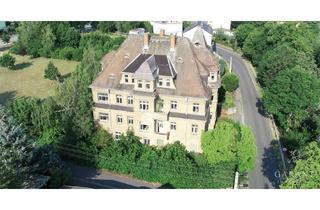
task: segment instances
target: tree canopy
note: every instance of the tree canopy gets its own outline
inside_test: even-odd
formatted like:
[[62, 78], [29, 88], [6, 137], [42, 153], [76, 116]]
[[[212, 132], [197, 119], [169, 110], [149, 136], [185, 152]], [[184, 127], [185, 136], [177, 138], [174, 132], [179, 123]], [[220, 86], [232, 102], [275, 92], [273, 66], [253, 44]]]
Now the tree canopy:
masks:
[[281, 188], [288, 189], [315, 189], [320, 188], [320, 149], [319, 145], [315, 142], [311, 142], [304, 150], [300, 158], [295, 164], [295, 166], [285, 181], [281, 186]]

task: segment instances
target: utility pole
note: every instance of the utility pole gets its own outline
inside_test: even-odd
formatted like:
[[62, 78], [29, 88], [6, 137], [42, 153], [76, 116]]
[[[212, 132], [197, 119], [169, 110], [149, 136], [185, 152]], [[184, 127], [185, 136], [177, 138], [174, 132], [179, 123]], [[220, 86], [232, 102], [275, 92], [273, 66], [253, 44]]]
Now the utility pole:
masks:
[[232, 56], [230, 56], [230, 66], [229, 64], [230, 68], [230, 74], [232, 71]]

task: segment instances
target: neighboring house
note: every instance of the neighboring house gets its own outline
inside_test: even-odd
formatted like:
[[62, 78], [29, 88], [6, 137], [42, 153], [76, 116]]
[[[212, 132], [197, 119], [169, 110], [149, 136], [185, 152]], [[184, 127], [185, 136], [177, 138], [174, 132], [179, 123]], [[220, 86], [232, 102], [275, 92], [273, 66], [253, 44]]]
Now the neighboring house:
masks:
[[219, 60], [206, 46], [201, 29], [192, 40], [182, 37], [159, 35], [150, 37], [148, 33], [141, 35], [129, 35], [128, 37], [116, 52], [110, 52], [102, 58], [102, 71], [90, 86], [92, 90], [94, 104], [93, 109], [93, 114], [95, 122], [112, 134], [117, 139], [131, 129], [140, 138], [142, 143], [161, 147], [163, 145], [180, 141], [190, 151], [201, 152], [201, 133], [209, 128], [213, 128], [216, 120], [216, 114], [218, 91], [220, 85]]
[[181, 21], [152, 21], [150, 22], [153, 27], [153, 33], [155, 34], [159, 34], [163, 31], [165, 35], [169, 35], [174, 34], [180, 37], [182, 36], [183, 24], [183, 22]]
[[205, 22], [201, 21], [197, 21], [199, 22], [194, 22], [191, 26], [185, 29], [183, 33], [183, 37], [188, 37], [191, 41], [199, 29], [201, 30], [205, 39], [207, 45], [210, 46], [212, 45], [212, 41], [213, 31], [211, 27]]
[[230, 20], [227, 20], [223, 21], [208, 21], [208, 23], [211, 27], [213, 30], [213, 34], [214, 34], [219, 30], [223, 31], [225, 35], [229, 36], [233, 36], [233, 32], [231, 30], [231, 22]]

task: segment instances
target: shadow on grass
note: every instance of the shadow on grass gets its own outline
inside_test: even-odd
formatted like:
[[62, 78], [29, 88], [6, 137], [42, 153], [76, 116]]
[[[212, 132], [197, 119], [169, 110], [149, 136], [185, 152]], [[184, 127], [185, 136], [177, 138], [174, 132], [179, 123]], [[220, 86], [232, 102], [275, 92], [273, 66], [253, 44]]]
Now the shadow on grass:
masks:
[[6, 50], [10, 49], [11, 46], [2, 46], [4, 47], [0, 47], [0, 52], [6, 51]]
[[12, 70], [20, 70], [28, 67], [32, 65], [32, 63], [30, 62], [21, 62], [23, 63], [16, 64], [13, 68]]
[[60, 80], [62, 82], [63, 82], [72, 75], [70, 74], [72, 73], [66, 73], [68, 74], [61, 75]]
[[3, 105], [4, 105], [16, 96], [16, 91], [8, 91], [0, 93], [0, 104]]

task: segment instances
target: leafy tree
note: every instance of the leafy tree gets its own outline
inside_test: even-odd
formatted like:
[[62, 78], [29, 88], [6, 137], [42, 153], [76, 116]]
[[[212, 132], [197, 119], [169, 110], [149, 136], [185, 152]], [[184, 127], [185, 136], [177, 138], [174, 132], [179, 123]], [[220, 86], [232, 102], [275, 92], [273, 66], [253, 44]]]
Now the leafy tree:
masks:
[[111, 32], [115, 32], [117, 30], [116, 25], [114, 21], [100, 21], [97, 26], [97, 28], [101, 31], [106, 33]]
[[277, 75], [277, 74], [283, 70], [290, 69], [295, 67], [299, 67], [304, 70], [313, 73], [317, 73], [318, 69], [313, 58], [313, 57], [307, 55], [303, 52], [295, 49], [291, 47], [286, 43], [280, 45], [275, 48], [268, 51], [264, 54], [261, 60], [257, 69], [258, 71], [258, 79], [260, 83], [264, 86], [269, 86], [272, 84], [273, 80]]
[[312, 142], [305, 148], [302, 154], [302, 157], [298, 160], [297, 161], [294, 168], [290, 173], [288, 177], [285, 181], [281, 186], [281, 188], [290, 189], [313, 189], [320, 188], [320, 149], [316, 142]]
[[58, 82], [61, 76], [61, 74], [59, 72], [57, 67], [50, 61], [47, 66], [47, 67], [44, 71], [44, 78], [52, 80], [57, 80]]
[[184, 30], [192, 25], [192, 21], [183, 21], [183, 30]]
[[240, 138], [238, 142], [237, 143], [237, 150], [238, 168], [240, 173], [247, 172], [252, 170], [255, 168], [256, 158], [256, 153], [257, 153], [256, 149], [255, 138], [250, 128], [246, 126], [242, 125], [240, 127]]
[[14, 57], [8, 53], [5, 54], [0, 57], [0, 66], [10, 68], [8, 69], [13, 69], [13, 68], [15, 64], [15, 57]]
[[8, 31], [6, 30], [4, 30], [1, 35], [1, 38], [4, 43], [9, 43], [10, 39], [10, 35]]
[[55, 40], [56, 38], [50, 26], [51, 25], [47, 25], [43, 28], [41, 40], [42, 48], [40, 50], [40, 55], [44, 57], [51, 57], [51, 54], [54, 49], [55, 45]]
[[[67, 177], [66, 169], [59, 156], [55, 153], [51, 147], [36, 147], [31, 139], [24, 134], [24, 130], [15, 124], [14, 119], [6, 113], [4, 109], [0, 106], [0, 188], [20, 188], [51, 187], [59, 187], [64, 183]], [[55, 181], [59, 178], [60, 182]]]
[[308, 73], [304, 71], [299, 68], [295, 68], [291, 69], [285, 70], [279, 73], [274, 80], [273, 85], [267, 88], [263, 97], [263, 104], [267, 111], [271, 114], [273, 114], [276, 120], [284, 131], [287, 132], [293, 129], [297, 129], [301, 126], [304, 121], [308, 119], [311, 113], [318, 109], [320, 97], [320, 81]]
[[239, 84], [239, 79], [235, 74], [231, 73], [229, 73], [225, 74], [222, 78], [222, 85], [226, 91], [232, 92], [238, 88]]
[[76, 138], [87, 138], [92, 135], [93, 128], [92, 105], [92, 95], [91, 90], [87, 87], [92, 83], [94, 79], [101, 69], [100, 63], [94, 50], [89, 48], [85, 53], [82, 62], [77, 66], [76, 71], [72, 73], [71, 77], [66, 80], [59, 88], [57, 94], [57, 100], [64, 114], [64, 117], [67, 122], [69, 128]]
[[256, 160], [256, 150], [255, 139], [249, 127], [241, 125], [229, 120], [222, 120], [217, 122], [215, 129], [207, 131], [202, 134], [201, 140], [201, 144], [204, 155], [206, 156], [209, 163], [215, 165], [224, 162], [234, 162], [238, 167], [239, 172], [242, 173], [247, 172], [254, 169]]
[[242, 48], [245, 41], [248, 36], [255, 28], [256, 27], [252, 24], [243, 24], [239, 25], [235, 31], [235, 38], [237, 42], [237, 47], [238, 45], [241, 49]]
[[236, 144], [235, 146], [237, 135], [236, 137], [238, 131], [233, 122], [224, 120], [222, 121], [218, 121], [216, 125], [215, 129], [207, 131], [202, 134], [201, 141], [201, 146], [204, 154], [207, 158], [209, 163], [213, 164], [213, 165], [223, 161], [229, 162], [227, 161], [236, 162]]

